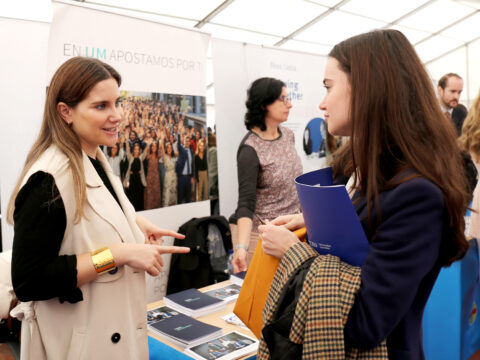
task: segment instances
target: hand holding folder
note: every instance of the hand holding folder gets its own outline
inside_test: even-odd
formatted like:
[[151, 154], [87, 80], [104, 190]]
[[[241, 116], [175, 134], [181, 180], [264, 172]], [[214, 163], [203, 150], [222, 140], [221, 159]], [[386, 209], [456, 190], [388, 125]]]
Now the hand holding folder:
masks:
[[[294, 231], [298, 238], [304, 241], [308, 231], [308, 243], [321, 254], [332, 254], [352, 265], [361, 266], [366, 258], [369, 248], [369, 244], [349, 196], [344, 186], [333, 185], [332, 168], [326, 168], [301, 175], [295, 179], [306, 227]], [[264, 253], [262, 247], [262, 240], [259, 239], [239, 296], [235, 305], [234, 312], [256, 336], [260, 338], [262, 327], [262, 313], [268, 293], [280, 260]]]

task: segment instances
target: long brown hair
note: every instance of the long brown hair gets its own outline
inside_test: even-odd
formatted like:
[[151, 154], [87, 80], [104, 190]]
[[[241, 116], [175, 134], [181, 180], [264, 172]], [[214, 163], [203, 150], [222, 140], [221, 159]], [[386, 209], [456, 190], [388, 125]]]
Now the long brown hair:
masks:
[[48, 149], [50, 145], [54, 144], [68, 157], [73, 178], [76, 205], [75, 216], [75, 222], [79, 221], [83, 215], [83, 209], [86, 198], [86, 184], [83, 165], [83, 158], [81, 144], [77, 135], [62, 118], [57, 109], [57, 104], [62, 101], [71, 108], [75, 108], [79, 102], [86, 98], [93, 87], [99, 82], [112, 78], [116, 80], [119, 87], [121, 83], [121, 78], [117, 71], [107, 64], [96, 59], [83, 57], [74, 57], [61, 65], [54, 74], [48, 87], [41, 130], [26, 159], [24, 168], [10, 198], [7, 213], [7, 221], [13, 224], [13, 215], [15, 208], [15, 200], [25, 176], [32, 166], [44, 152]]
[[[200, 154], [205, 157], [206, 150], [205, 141], [203, 139], [199, 139], [199, 141], [197, 143], [195, 154], [196, 155], [200, 156]], [[203, 147], [203, 151], [202, 155], [200, 152], [199, 148], [200, 146], [201, 143]]]
[[336, 45], [328, 55], [339, 62], [342, 70], [348, 75], [351, 87], [350, 115], [352, 120], [352, 133], [349, 144], [342, 149], [334, 162], [338, 174], [338, 166], [343, 166], [346, 172], [351, 174], [357, 168], [359, 175], [355, 172], [355, 185], [368, 204], [368, 216], [370, 220], [374, 203], [380, 220], [379, 193], [392, 188], [409, 179], [396, 177], [402, 170], [413, 169], [418, 175], [427, 179], [438, 186], [442, 192], [449, 217], [449, 228], [451, 232], [451, 243], [443, 263], [447, 265], [462, 257], [469, 247], [464, 234], [464, 217], [467, 204], [466, 181], [459, 149], [456, 142], [456, 132], [451, 121], [443, 115], [430, 80], [418, 56], [412, 46], [401, 32], [394, 30], [377, 30], [350, 38]]
[[479, 93], [468, 113], [466, 118], [463, 124], [461, 138], [460, 136], [459, 141], [464, 150], [470, 153], [475, 161], [476, 162], [480, 161], [480, 90]]

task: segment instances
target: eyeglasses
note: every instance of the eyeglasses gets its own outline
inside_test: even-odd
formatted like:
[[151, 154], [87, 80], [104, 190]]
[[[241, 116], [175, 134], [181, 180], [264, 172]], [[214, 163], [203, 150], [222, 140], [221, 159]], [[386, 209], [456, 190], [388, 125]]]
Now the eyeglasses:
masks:
[[287, 96], [281, 96], [277, 99], [281, 101], [286, 105], [289, 103], [287, 102], [291, 102], [291, 99]]

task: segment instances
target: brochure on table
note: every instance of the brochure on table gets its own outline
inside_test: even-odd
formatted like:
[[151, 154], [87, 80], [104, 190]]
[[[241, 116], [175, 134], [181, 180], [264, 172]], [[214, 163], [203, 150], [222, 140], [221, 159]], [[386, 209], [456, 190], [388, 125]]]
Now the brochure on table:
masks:
[[242, 286], [244, 280], [246, 275], [246, 271], [245, 271], [234, 274], [231, 274], [230, 276], [230, 280], [231, 282], [240, 286]]
[[223, 333], [221, 328], [204, 323], [186, 315], [178, 312], [171, 308], [164, 306], [147, 312], [147, 321], [149, 330], [153, 332], [163, 339], [168, 341], [183, 349], [189, 346], [193, 346], [218, 337]]
[[220, 310], [226, 308], [226, 302], [203, 293], [196, 289], [193, 288], [172, 294], [166, 295], [164, 298], [164, 304], [178, 311], [194, 318], [206, 315]]
[[213, 359], [230, 360], [237, 359], [246, 355], [255, 353], [258, 349], [258, 340], [252, 338], [237, 332], [232, 332], [222, 336], [195, 346], [190, 347], [185, 350], [185, 354], [186, 354], [198, 360], [209, 360]]
[[204, 293], [215, 298], [223, 301], [227, 303], [233, 302], [237, 299], [241, 289], [241, 286], [240, 286], [236, 284], [230, 284], [223, 287], [208, 291]]

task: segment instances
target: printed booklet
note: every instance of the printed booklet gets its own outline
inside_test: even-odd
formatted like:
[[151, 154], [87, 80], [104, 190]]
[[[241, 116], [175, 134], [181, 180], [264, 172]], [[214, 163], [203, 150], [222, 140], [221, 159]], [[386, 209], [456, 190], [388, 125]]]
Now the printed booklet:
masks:
[[246, 275], [246, 271], [245, 271], [235, 274], [231, 274], [230, 277], [230, 281], [235, 284], [241, 286], [242, 286], [244, 280]]
[[222, 329], [199, 321], [176, 311], [166, 306], [147, 311], [147, 317], [148, 329], [162, 338], [170, 342], [183, 349], [189, 346], [194, 346], [218, 337], [222, 335]]
[[252, 338], [237, 332], [232, 332], [225, 335], [198, 345], [187, 348], [184, 353], [198, 360], [212, 360], [214, 359], [229, 360], [237, 359], [246, 355], [255, 353], [258, 349], [258, 340]]
[[226, 302], [220, 299], [215, 298], [199, 291], [199, 290], [193, 288], [172, 294], [166, 295], [163, 300], [166, 305], [182, 313], [195, 318], [209, 314], [220, 310], [226, 308]]
[[227, 303], [233, 302], [237, 299], [241, 289], [241, 286], [235, 284], [231, 284], [220, 288], [208, 291], [204, 293], [217, 299], [223, 300]]

